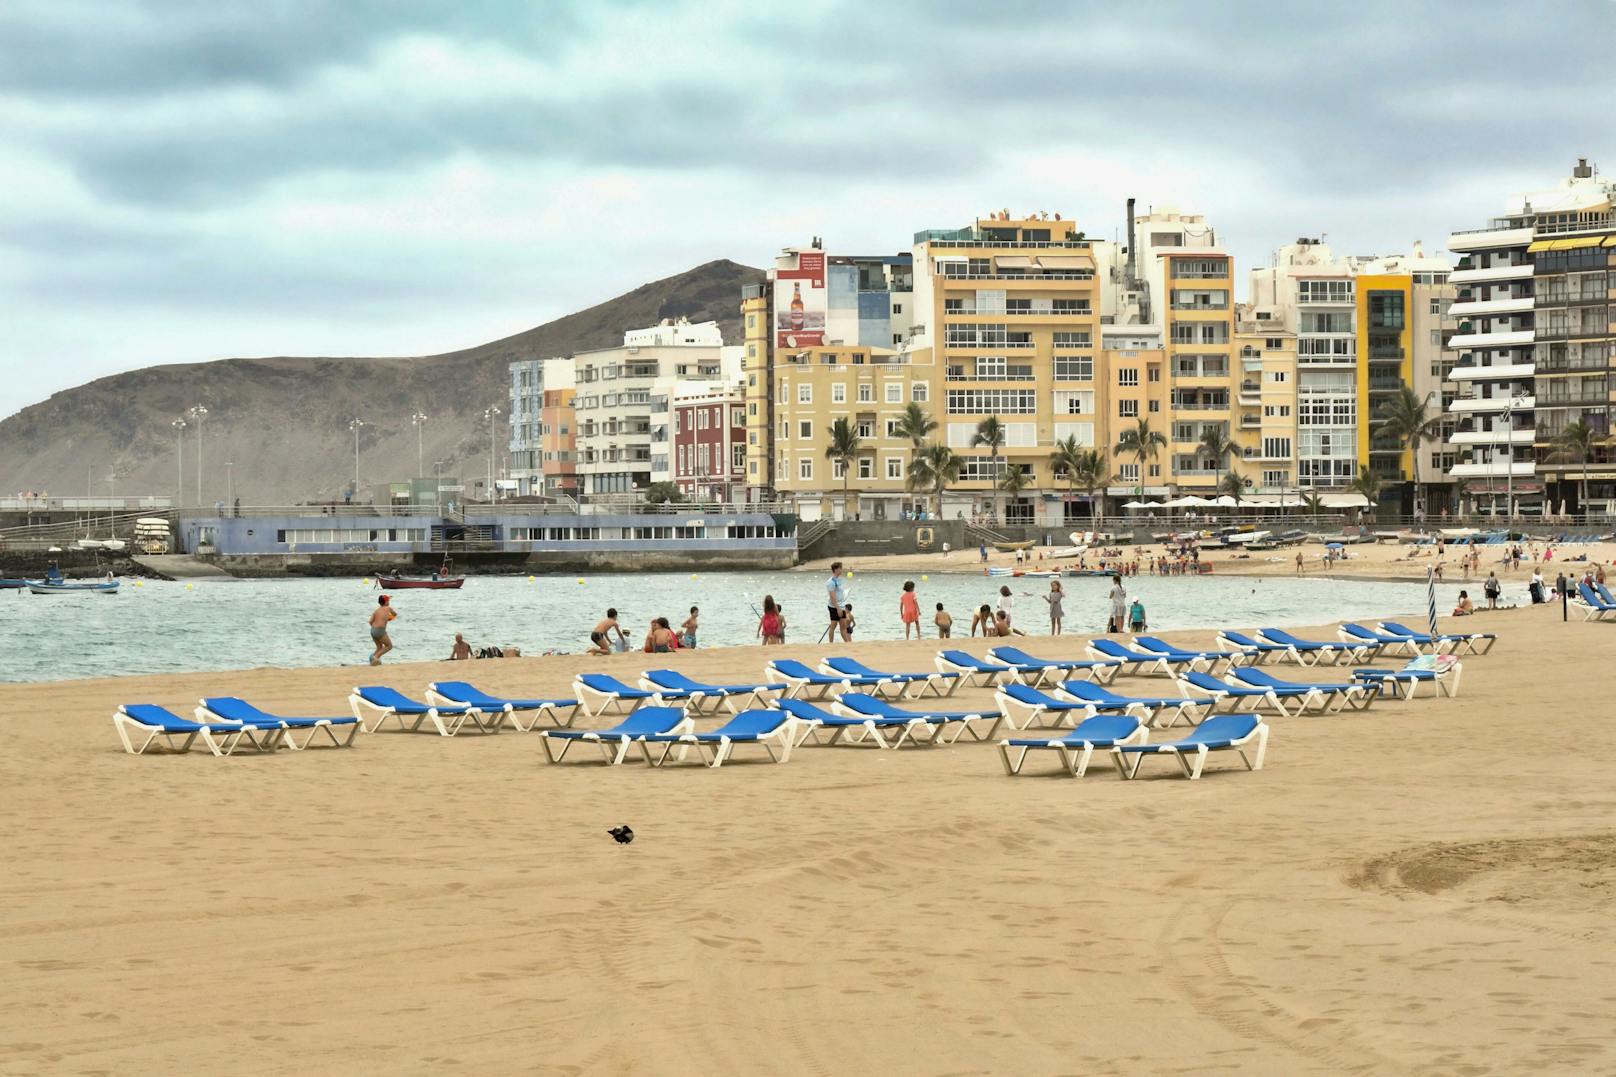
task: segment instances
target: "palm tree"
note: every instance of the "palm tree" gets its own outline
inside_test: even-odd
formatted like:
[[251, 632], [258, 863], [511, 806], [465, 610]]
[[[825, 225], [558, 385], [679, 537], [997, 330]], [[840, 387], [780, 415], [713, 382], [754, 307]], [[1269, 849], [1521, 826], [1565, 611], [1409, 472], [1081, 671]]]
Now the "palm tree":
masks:
[[1130, 455], [1134, 457], [1139, 467], [1139, 486], [1142, 491], [1147, 461], [1154, 458], [1162, 447], [1167, 444], [1166, 438], [1159, 432], [1151, 430], [1148, 418], [1138, 418], [1134, 428], [1123, 431], [1113, 451], [1118, 455]]
[[909, 466], [907, 482], [911, 490], [929, 490], [935, 494], [937, 518], [942, 519], [941, 501], [946, 486], [958, 480], [963, 461], [954, 451], [944, 444], [935, 441], [926, 444], [915, 454]]
[[[1214, 470], [1221, 472], [1227, 458], [1237, 450], [1237, 446], [1228, 436], [1224, 427], [1220, 425], [1212, 425], [1204, 429], [1198, 445], [1198, 452], [1214, 460]], [[1217, 488], [1222, 489], [1220, 481]]]
[[1245, 491], [1245, 480], [1239, 473], [1231, 468], [1220, 480], [1217, 489], [1219, 494], [1232, 496], [1236, 502], [1236, 509]]
[[1360, 466], [1358, 473], [1349, 486], [1350, 490], [1364, 497], [1368, 503], [1360, 512], [1360, 522], [1364, 512], [1373, 507], [1377, 501], [1382, 486], [1381, 481], [1367, 466]]
[[1423, 508], [1423, 500], [1419, 474], [1419, 457], [1421, 444], [1428, 440], [1435, 440], [1439, 435], [1441, 416], [1427, 414], [1427, 401], [1405, 384], [1400, 386], [1396, 394], [1383, 402], [1377, 410], [1371, 425], [1379, 427], [1381, 431], [1407, 446], [1413, 461], [1412, 477], [1416, 513]]
[[1107, 471], [1105, 455], [1102, 451], [1081, 447], [1073, 436], [1069, 436], [1056, 444], [1048, 459], [1054, 474], [1064, 474], [1075, 496], [1076, 489], [1083, 488], [1091, 508], [1091, 517], [1101, 515], [1094, 511], [1094, 490], [1105, 484]]
[[1307, 514], [1313, 516], [1321, 515], [1324, 508], [1321, 495], [1314, 490], [1310, 489], [1306, 491], [1299, 491], [1299, 496], [1301, 507], [1305, 508]]
[[847, 516], [848, 494], [848, 482], [852, 466], [862, 448], [861, 441], [855, 427], [844, 417], [836, 419], [828, 429], [830, 439], [824, 454], [828, 459], [840, 463], [842, 468], [843, 492], [842, 506], [844, 518]]
[[1602, 438], [1580, 418], [1567, 425], [1561, 433], [1554, 438], [1551, 459], [1560, 459], [1582, 464], [1579, 505], [1583, 513], [1587, 514], [1588, 463]]
[[[991, 416], [980, 421], [970, 443], [975, 447], [985, 447], [989, 449], [991, 472], [996, 479], [1000, 473], [997, 464], [1000, 450], [1004, 447], [1006, 440], [1006, 430], [998, 418]], [[998, 522], [1001, 516], [999, 498], [996, 491], [993, 498], [993, 509], [994, 521]]]
[[1011, 498], [1016, 498], [1024, 490], [1034, 483], [1034, 475], [1028, 470], [1024, 470], [1020, 467], [1012, 465], [999, 477], [998, 488], [1009, 494]]
[[939, 425], [920, 404], [912, 402], [907, 405], [895, 424], [895, 434], [899, 437], [910, 441], [912, 450], [917, 453], [927, 437], [936, 431]]

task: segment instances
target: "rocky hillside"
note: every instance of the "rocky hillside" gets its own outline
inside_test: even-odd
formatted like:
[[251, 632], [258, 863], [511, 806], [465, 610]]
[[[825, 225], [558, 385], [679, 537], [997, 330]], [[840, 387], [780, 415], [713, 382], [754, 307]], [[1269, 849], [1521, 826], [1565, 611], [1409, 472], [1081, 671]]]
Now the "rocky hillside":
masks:
[[[361, 484], [405, 480], [416, 471], [416, 433], [409, 417], [418, 410], [427, 414], [424, 451], [428, 473], [434, 460], [445, 460], [444, 475], [485, 475], [489, 434], [481, 413], [492, 403], [507, 411], [507, 363], [519, 358], [546, 358], [619, 343], [623, 332], [675, 317], [720, 322], [726, 341], [738, 343], [740, 286], [760, 280], [762, 272], [727, 261], [714, 261], [516, 335], [454, 353], [412, 358], [236, 358], [196, 364], [154, 366], [105, 378], [59, 393], [0, 422], [0, 489], [83, 495], [92, 463], [99, 480], [113, 467], [117, 493], [171, 493], [175, 483], [175, 440], [171, 422], [198, 402], [208, 409], [204, 435], [204, 503], [225, 498], [226, 461], [234, 461], [234, 493], [250, 504], [285, 504], [338, 496], [353, 476], [352, 416], [364, 418], [360, 444]], [[185, 430], [186, 499], [195, 499], [195, 428]]]

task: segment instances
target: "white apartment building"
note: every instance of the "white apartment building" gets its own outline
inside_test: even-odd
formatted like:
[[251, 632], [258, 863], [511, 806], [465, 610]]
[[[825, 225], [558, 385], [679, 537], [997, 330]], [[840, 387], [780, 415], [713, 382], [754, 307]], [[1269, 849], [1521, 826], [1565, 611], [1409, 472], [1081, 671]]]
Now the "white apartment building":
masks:
[[577, 435], [577, 470], [581, 494], [592, 496], [631, 494], [653, 483], [671, 481], [669, 426], [671, 400], [684, 384], [728, 385], [740, 380], [742, 348], [725, 346], [716, 322], [693, 323], [680, 319], [625, 333], [622, 346], [581, 352], [573, 357], [577, 374], [574, 404]]
[[544, 479], [545, 393], [575, 388], [575, 364], [571, 358], [558, 357], [547, 359], [516, 360], [509, 364], [508, 412], [510, 465], [508, 478], [516, 483], [516, 493], [523, 496], [546, 493]]
[[[1449, 376], [1459, 388], [1451, 409], [1461, 420], [1450, 442], [1464, 457], [1452, 472], [1462, 480], [1464, 499], [1480, 513], [1542, 512], [1555, 502], [1576, 502], [1582, 465], [1557, 458], [1555, 440], [1571, 422], [1581, 420], [1601, 436], [1610, 434], [1610, 364], [1616, 352], [1610, 317], [1610, 269], [1616, 244], [1616, 188], [1583, 159], [1557, 188], [1514, 196], [1505, 215], [1480, 228], [1452, 233], [1448, 246], [1463, 258], [1450, 280], [1462, 289], [1452, 309], [1460, 324], [1448, 343], [1461, 354]], [[1590, 468], [1592, 507], [1609, 511], [1616, 475], [1607, 461], [1597, 459]]]

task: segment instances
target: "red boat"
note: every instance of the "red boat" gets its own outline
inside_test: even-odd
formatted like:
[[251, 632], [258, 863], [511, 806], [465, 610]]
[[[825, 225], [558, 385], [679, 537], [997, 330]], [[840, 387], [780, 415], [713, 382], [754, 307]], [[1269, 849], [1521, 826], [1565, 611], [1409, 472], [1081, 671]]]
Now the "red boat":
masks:
[[451, 560], [445, 559], [439, 568], [429, 576], [415, 576], [399, 574], [377, 574], [376, 579], [378, 586], [384, 589], [460, 589], [465, 581], [465, 577], [453, 575]]

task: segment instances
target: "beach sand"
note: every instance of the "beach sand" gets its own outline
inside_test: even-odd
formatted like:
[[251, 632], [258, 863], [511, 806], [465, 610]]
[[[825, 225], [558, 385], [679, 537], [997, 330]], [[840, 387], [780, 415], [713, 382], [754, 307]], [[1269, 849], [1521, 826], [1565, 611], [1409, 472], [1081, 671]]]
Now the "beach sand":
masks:
[[[1159, 760], [1150, 780], [1122, 783], [1104, 762], [1079, 781], [1050, 770], [1010, 780], [989, 745], [910, 749], [802, 748], [785, 767], [737, 762], [718, 770], [545, 764], [535, 736], [364, 735], [355, 749], [238, 757], [126, 757], [108, 721], [117, 702], [150, 701], [186, 709], [202, 694], [229, 691], [288, 713], [340, 713], [355, 683], [388, 683], [417, 694], [431, 678], [466, 677], [490, 691], [559, 695], [579, 667], [631, 675], [653, 662], [641, 654], [130, 678], [0, 687], [4, 731], [0, 961], [0, 1073], [508, 1073], [1060, 1073], [1609, 1072], [1616, 1068], [1615, 795], [1600, 745], [1616, 683], [1609, 657], [1616, 626], [1560, 621], [1558, 608], [1537, 606], [1452, 623], [1503, 635], [1492, 655], [1466, 659], [1460, 700], [1384, 701], [1365, 712], [1273, 721], [1266, 769], [1250, 774], [1225, 754], [1194, 784]], [[677, 667], [707, 679], [756, 678], [767, 653], [756, 647], [678, 654]], [[859, 654], [875, 664], [928, 668], [937, 642], [860, 644]], [[1076, 640], [1026, 639], [1037, 654], [1074, 654]], [[618, 847], [605, 829], [627, 822], [638, 837]], [[810, 658], [826, 650], [793, 644], [773, 653]], [[1118, 681], [1123, 689], [1160, 690], [1162, 679]]]

